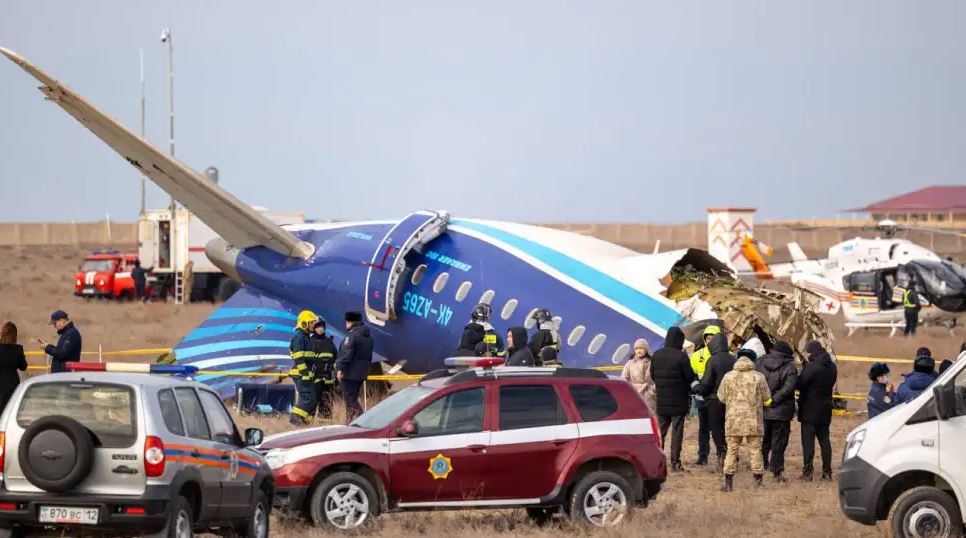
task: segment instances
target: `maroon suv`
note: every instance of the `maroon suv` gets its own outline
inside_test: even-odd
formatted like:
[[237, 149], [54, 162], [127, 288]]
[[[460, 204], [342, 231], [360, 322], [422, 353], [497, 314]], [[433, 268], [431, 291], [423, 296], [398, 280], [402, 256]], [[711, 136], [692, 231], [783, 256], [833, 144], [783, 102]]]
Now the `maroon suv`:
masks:
[[547, 520], [561, 512], [574, 520], [598, 526], [614, 526], [628, 517], [632, 507], [645, 505], [657, 495], [666, 477], [666, 463], [657, 431], [657, 424], [639, 395], [625, 381], [609, 379], [599, 371], [562, 368], [473, 368], [456, 373], [441, 369], [379, 403], [348, 426], [331, 426], [295, 431], [269, 437], [260, 447], [273, 469], [276, 485], [275, 504], [304, 514], [316, 524], [354, 531], [386, 511], [505, 507], [522, 507], [535, 520]]

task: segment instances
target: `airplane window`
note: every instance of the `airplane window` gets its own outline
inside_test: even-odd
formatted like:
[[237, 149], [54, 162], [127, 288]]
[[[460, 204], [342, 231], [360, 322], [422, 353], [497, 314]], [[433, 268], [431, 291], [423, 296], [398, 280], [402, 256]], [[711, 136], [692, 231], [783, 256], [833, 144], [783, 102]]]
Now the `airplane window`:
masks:
[[433, 288], [434, 293], [440, 293], [444, 288], [448, 280], [449, 275], [446, 271], [437, 276], [437, 278], [434, 283]]
[[604, 344], [607, 338], [605, 334], [597, 334], [593, 339], [590, 344], [588, 348], [588, 354], [596, 354], [601, 348]]
[[586, 329], [583, 325], [577, 325], [571, 332], [568, 338], [568, 343], [571, 347], [576, 346], [581, 339]]
[[501, 316], [503, 320], [508, 320], [512, 315], [516, 308], [518, 304], [518, 299], [510, 299], [505, 305], [501, 312]]
[[418, 285], [423, 278], [427, 269], [427, 265], [422, 264], [415, 268], [411, 278], [411, 283], [414, 285]]
[[532, 329], [536, 325], [536, 321], [533, 317], [537, 310], [537, 308], [534, 308], [528, 313], [524, 322], [524, 327], [528, 330]]
[[488, 290], [484, 292], [479, 301], [479, 303], [483, 303], [490, 304], [495, 296], [495, 290]]
[[472, 286], [472, 282], [466, 281], [461, 284], [456, 293], [455, 298], [457, 302], [461, 302], [465, 299], [469, 292]]
[[624, 343], [617, 348], [614, 353], [611, 360], [613, 364], [619, 364], [623, 362], [629, 358], [630, 344]]

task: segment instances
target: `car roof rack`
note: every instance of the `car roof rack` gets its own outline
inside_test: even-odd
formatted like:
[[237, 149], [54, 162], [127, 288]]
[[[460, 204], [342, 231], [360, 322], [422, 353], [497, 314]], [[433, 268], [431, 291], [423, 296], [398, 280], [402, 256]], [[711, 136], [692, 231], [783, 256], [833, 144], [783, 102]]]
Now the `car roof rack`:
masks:
[[452, 376], [453, 372], [447, 369], [438, 369], [430, 372], [424, 375], [423, 377], [419, 379], [419, 383], [436, 379], [448, 377]]
[[595, 379], [608, 379], [607, 375], [602, 371], [590, 369], [572, 368], [526, 367], [503, 367], [490, 369], [472, 368], [454, 375], [445, 383], [449, 385], [485, 379], [524, 378], [528, 377], [539, 378], [572, 378]]

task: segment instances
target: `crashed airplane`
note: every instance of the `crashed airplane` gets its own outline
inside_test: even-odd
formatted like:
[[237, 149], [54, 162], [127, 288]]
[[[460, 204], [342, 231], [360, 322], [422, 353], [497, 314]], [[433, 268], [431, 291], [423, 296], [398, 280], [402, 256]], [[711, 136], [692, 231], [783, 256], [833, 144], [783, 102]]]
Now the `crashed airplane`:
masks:
[[[363, 311], [375, 341], [375, 360], [392, 365], [405, 364], [405, 372], [420, 373], [436, 369], [454, 352], [464, 325], [476, 303], [490, 303], [498, 331], [513, 326], [531, 326], [534, 309], [548, 308], [555, 314], [561, 340], [560, 362], [573, 367], [595, 367], [622, 364], [630, 354], [633, 340], [644, 337], [654, 350], [661, 346], [667, 328], [681, 325], [693, 342], [704, 325], [717, 319], [740, 340], [763, 335], [789, 340], [800, 348], [810, 338], [830, 344], [826, 326], [812, 309], [818, 297], [801, 289], [788, 293], [748, 288], [736, 282], [728, 267], [704, 251], [695, 248], [647, 255], [580, 234], [515, 223], [458, 218], [441, 211], [417, 211], [395, 221], [320, 223], [279, 226], [194, 170], [148, 143], [16, 53], [0, 48], [5, 55], [39, 81], [44, 94], [190, 210], [222, 237], [205, 246], [208, 258], [241, 285], [241, 289], [175, 347], [177, 362], [215, 371], [277, 371], [289, 368], [288, 345], [297, 312], [309, 308], [329, 320], [328, 329], [338, 341], [344, 311]], [[235, 376], [211, 374], [199, 377], [228, 397], [239, 379]]]

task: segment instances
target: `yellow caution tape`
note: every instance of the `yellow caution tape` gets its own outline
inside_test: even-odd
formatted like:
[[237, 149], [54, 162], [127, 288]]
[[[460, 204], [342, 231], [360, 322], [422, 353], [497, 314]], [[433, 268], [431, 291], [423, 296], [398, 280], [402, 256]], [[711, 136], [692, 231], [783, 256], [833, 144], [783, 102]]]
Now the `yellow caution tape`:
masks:
[[862, 395], [853, 395], [837, 394], [833, 394], [833, 399], [852, 400], [857, 400], [866, 401], [869, 397]]
[[883, 362], [899, 363], [908, 364], [913, 364], [915, 360], [905, 359], [881, 358], [854, 356], [847, 356], [837, 355], [835, 360], [845, 362], [864, 362], [868, 363]]
[[[88, 351], [82, 352], [81, 355], [94, 356], [127, 356], [150, 355], [157, 355], [170, 352], [172, 349], [162, 348], [158, 348], [156, 349], [139, 349], [115, 351], [103, 351], [105, 352]], [[26, 351], [24, 355], [31, 356], [40, 356], [47, 354], [43, 351]]]

